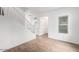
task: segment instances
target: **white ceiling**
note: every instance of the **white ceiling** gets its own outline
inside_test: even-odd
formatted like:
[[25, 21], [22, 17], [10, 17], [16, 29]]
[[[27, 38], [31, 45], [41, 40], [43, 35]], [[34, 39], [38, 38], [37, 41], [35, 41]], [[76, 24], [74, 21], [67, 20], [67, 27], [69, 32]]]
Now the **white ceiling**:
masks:
[[59, 8], [60, 7], [30, 7], [29, 9], [33, 11], [34, 12], [40, 13], [52, 11]]
[[40, 13], [52, 11], [57, 9], [61, 7], [21, 7], [21, 8], [23, 11], [27, 9], [28, 9], [36, 13]]

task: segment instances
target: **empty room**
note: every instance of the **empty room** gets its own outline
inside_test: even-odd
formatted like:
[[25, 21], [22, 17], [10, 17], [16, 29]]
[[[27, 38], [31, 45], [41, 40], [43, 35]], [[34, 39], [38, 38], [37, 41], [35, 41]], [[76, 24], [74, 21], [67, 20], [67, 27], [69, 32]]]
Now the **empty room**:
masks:
[[79, 52], [79, 7], [0, 7], [0, 52]]

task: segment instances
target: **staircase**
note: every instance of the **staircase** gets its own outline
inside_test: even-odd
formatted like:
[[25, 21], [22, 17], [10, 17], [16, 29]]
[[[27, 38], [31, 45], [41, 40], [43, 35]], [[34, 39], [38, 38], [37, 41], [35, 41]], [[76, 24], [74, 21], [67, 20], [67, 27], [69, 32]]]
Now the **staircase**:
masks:
[[21, 44], [29, 41], [36, 38], [36, 35], [33, 27], [35, 26], [31, 24], [33, 23], [30, 23], [25, 17], [25, 12], [23, 12], [20, 8], [12, 7], [3, 7], [4, 15], [5, 16], [0, 16], [0, 51], [4, 51], [8, 49], [12, 48]]

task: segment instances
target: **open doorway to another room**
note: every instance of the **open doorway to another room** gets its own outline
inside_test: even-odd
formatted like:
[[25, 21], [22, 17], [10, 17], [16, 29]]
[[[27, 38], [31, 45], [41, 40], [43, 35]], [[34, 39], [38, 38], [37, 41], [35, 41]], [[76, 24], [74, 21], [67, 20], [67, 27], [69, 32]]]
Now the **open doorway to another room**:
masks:
[[38, 25], [39, 29], [38, 27], [37, 32], [38, 34], [36, 35], [37, 39], [39, 37], [48, 37], [48, 17], [46, 16], [42, 16], [44, 17], [40, 17], [39, 20], [39, 27]]

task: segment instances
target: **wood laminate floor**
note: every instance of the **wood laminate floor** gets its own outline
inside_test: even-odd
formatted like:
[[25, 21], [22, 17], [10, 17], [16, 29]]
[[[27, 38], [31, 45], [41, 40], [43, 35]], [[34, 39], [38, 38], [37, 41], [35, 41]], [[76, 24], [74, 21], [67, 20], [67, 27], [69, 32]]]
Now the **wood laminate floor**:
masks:
[[18, 46], [5, 51], [6, 52], [79, 52], [79, 45], [74, 44], [66, 42], [53, 39], [49, 39], [47, 36], [47, 34], [45, 34], [45, 35], [37, 37], [36, 39], [30, 41]]

